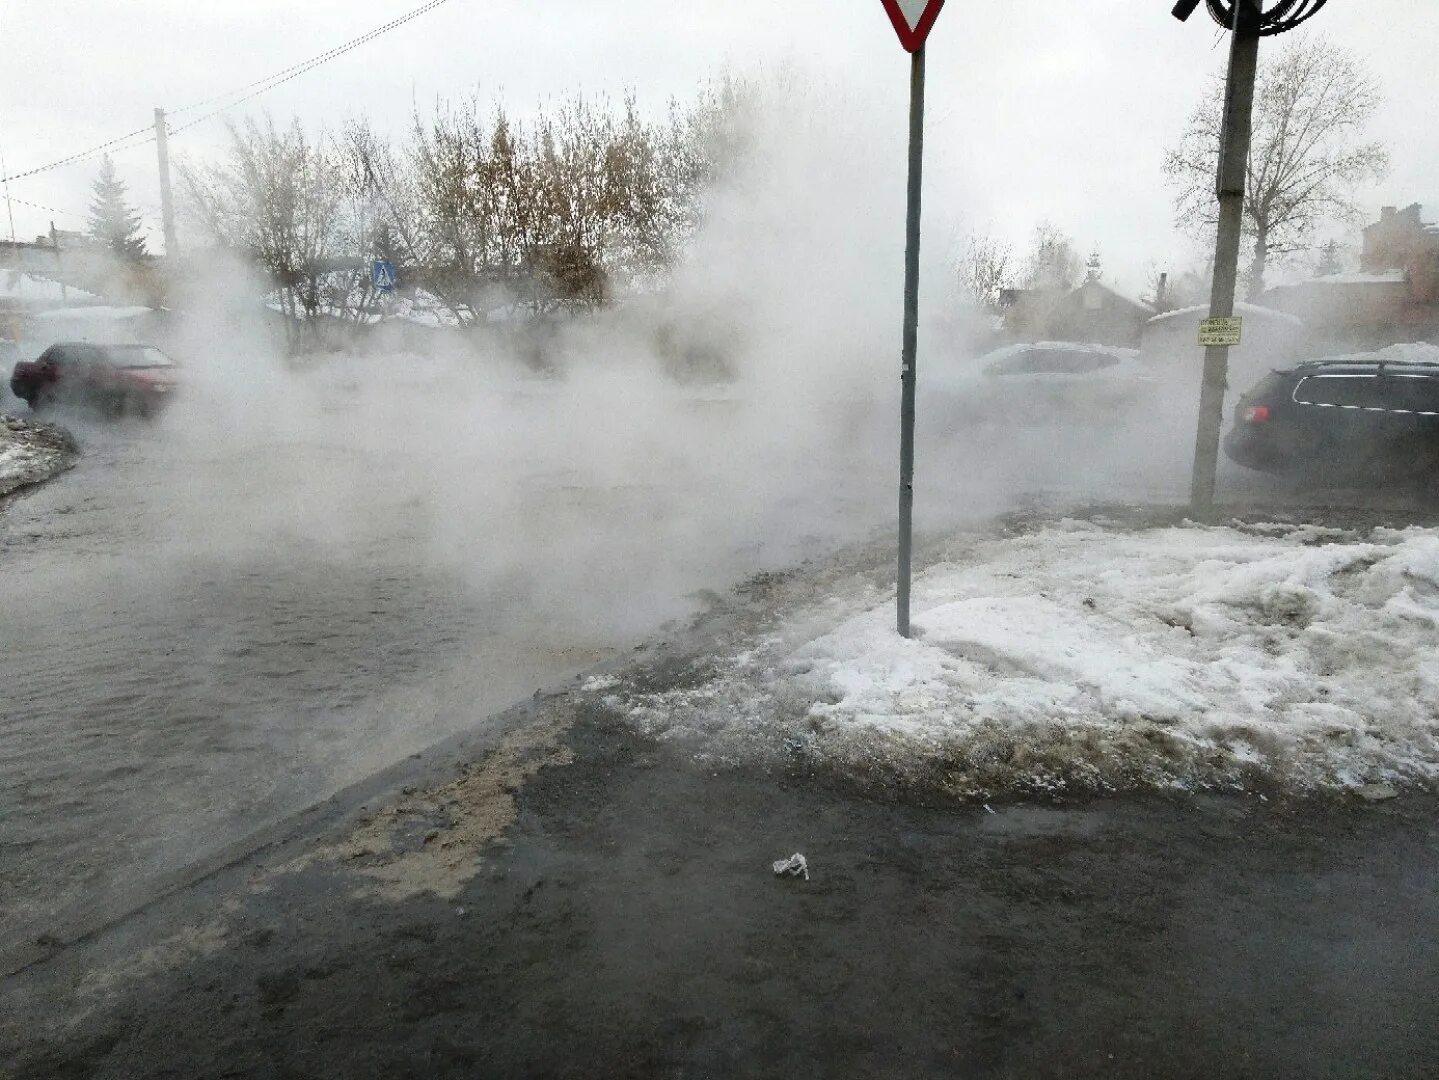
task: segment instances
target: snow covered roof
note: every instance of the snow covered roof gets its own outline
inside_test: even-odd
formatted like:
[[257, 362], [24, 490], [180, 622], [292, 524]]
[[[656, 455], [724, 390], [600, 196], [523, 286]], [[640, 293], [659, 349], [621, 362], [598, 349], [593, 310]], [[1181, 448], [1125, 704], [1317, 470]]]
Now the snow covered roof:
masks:
[[79, 320], [100, 322], [107, 321], [124, 321], [157, 314], [159, 310], [141, 306], [117, 306], [98, 305], [94, 306], [57, 308], [37, 313], [34, 317], [42, 321], [60, 321]]
[[25, 272], [10, 270], [0, 270], [0, 302], [7, 301], [38, 305], [98, 302], [100, 298], [94, 294]]
[[1097, 279], [1092, 279], [1085, 282], [1080, 286], [1081, 290], [1087, 288], [1096, 287], [1105, 291], [1121, 301], [1139, 310], [1152, 313], [1156, 310], [1153, 305], [1146, 301], [1140, 299]]
[[1387, 270], [1375, 273], [1355, 272], [1339, 273], [1312, 278], [1298, 284], [1344, 285], [1361, 284], [1403, 284], [1406, 280], [1405, 270]]
[[[1270, 308], [1243, 302], [1234, 304], [1235, 313], [1240, 316], [1267, 319], [1290, 323], [1297, 327], [1303, 327], [1302, 320], [1292, 315]], [[1209, 305], [1205, 304], [1178, 309], [1158, 315], [1148, 321], [1145, 326], [1152, 326], [1169, 321], [1179, 321], [1191, 318], [1196, 320], [1208, 317]]]

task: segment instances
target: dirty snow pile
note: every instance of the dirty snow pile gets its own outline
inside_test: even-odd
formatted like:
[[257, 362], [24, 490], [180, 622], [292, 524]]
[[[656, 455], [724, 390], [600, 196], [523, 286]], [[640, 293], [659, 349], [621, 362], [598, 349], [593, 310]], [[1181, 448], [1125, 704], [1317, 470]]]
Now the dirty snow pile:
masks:
[[922, 779], [973, 796], [1003, 791], [1286, 786], [1306, 790], [1384, 783], [1430, 785], [1439, 779], [1439, 529], [1376, 530], [1365, 537], [1309, 526], [1173, 527], [1139, 531], [1068, 521], [1019, 537], [959, 542], [915, 582], [913, 640], [896, 636], [892, 599], [873, 586], [787, 612], [768, 633], [720, 661], [702, 685], [645, 695], [606, 684], [606, 701], [654, 735], [696, 739], [704, 754], [735, 758], [767, 746], [793, 758], [902, 779]]
[[0, 416], [0, 498], [19, 488], [45, 480], [71, 466], [75, 456], [75, 445], [69, 434], [54, 426], [7, 416]]

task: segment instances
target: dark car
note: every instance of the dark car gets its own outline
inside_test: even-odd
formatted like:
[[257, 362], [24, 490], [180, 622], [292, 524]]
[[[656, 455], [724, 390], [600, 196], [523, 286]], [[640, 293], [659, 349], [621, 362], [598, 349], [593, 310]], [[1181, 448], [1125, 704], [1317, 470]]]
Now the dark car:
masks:
[[1261, 471], [1354, 480], [1412, 478], [1439, 469], [1439, 364], [1373, 355], [1311, 361], [1271, 373], [1240, 399], [1224, 446], [1227, 456], [1241, 465]]
[[10, 381], [11, 391], [35, 409], [59, 402], [92, 404], [118, 414], [127, 412], [148, 416], [172, 398], [178, 383], [178, 370], [173, 360], [154, 346], [124, 344], [60, 343], [48, 347], [35, 361], [16, 363]]

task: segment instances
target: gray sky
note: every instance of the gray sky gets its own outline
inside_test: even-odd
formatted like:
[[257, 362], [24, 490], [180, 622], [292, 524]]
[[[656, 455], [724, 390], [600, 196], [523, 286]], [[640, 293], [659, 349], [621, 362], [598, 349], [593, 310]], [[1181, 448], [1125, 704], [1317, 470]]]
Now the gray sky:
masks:
[[[1171, 0], [1035, 0], [1023, 5], [950, 0], [929, 42], [928, 201], [1021, 247], [1038, 218], [1049, 218], [1086, 250], [1098, 246], [1109, 278], [1137, 289], [1147, 264], [1181, 269], [1195, 258], [1194, 246], [1172, 230], [1170, 203], [1159, 172], [1161, 157], [1223, 54], [1215, 28], [1201, 12], [1183, 26], [1168, 16]], [[260, 112], [336, 127], [348, 116], [367, 114], [383, 129], [399, 130], [416, 101], [425, 109], [437, 98], [500, 94], [518, 111], [552, 94], [634, 91], [647, 107], [690, 93], [701, 79], [727, 66], [791, 64], [894, 112], [894, 139], [874, 148], [902, 169], [907, 62], [877, 0], [517, 0], [450, 0], [443, 7], [229, 113]], [[418, 7], [422, 0], [352, 0], [304, 5], [280, 0], [0, 0], [0, 150], [13, 174], [149, 124], [154, 106], [177, 109], [286, 68]], [[1393, 148], [1392, 176], [1365, 197], [1370, 204], [1424, 202], [1427, 216], [1439, 218], [1439, 63], [1439, 2], [1419, 0], [1333, 0], [1309, 26], [1351, 46], [1382, 79], [1388, 99], [1375, 130]], [[13, 198], [73, 212], [57, 214], [15, 203], [16, 234], [23, 239], [56, 225], [81, 228], [98, 159], [13, 183]], [[153, 145], [116, 154], [116, 164], [152, 230], [158, 218]], [[213, 153], [224, 127], [215, 119], [175, 138], [175, 153]], [[926, 243], [950, 243], [951, 237], [930, 234]]]

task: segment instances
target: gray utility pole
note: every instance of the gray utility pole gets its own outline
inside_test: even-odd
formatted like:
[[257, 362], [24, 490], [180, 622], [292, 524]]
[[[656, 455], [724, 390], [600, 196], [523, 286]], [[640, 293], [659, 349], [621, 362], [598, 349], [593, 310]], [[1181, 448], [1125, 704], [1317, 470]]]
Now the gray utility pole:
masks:
[[175, 226], [168, 149], [168, 133], [164, 109], [156, 108], [154, 112], [159, 174], [163, 232], [166, 260], [172, 267], [180, 252]]
[[900, 458], [898, 582], [897, 593], [897, 628], [900, 636], [911, 637], [910, 608], [912, 565], [912, 532], [917, 344], [918, 301], [924, 115], [925, 50], [922, 44], [912, 55], [904, 298], [902, 352], [901, 448]]
[[0, 176], [4, 176], [4, 194], [9, 224], [9, 239], [13, 244], [16, 240], [15, 229], [8, 174], [2, 152], [0, 152]]
[[[1259, 0], [1235, 0], [1230, 54], [1216, 189], [1220, 206], [1209, 318], [1227, 318], [1233, 316], [1245, 193], [1262, 14]], [[1191, 488], [1191, 512], [1196, 519], [1205, 520], [1213, 517], [1218, 454], [1226, 388], [1229, 346], [1206, 347]]]

